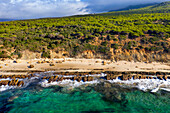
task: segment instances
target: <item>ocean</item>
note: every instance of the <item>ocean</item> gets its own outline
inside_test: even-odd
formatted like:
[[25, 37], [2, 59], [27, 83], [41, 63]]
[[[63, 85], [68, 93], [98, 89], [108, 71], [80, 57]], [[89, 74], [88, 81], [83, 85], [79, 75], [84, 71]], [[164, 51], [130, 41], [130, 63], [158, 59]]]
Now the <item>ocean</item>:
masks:
[[93, 85], [85, 86], [85, 85], [73, 88], [66, 86], [52, 86], [44, 88], [39, 85], [34, 83], [29, 85], [25, 88], [19, 89], [13, 89], [1, 92], [0, 93], [0, 112], [5, 113], [170, 113], [170, 93], [166, 91], [160, 90], [156, 93], [144, 92], [134, 88], [128, 88], [122, 87], [116, 84], [105, 82], [100, 83]]

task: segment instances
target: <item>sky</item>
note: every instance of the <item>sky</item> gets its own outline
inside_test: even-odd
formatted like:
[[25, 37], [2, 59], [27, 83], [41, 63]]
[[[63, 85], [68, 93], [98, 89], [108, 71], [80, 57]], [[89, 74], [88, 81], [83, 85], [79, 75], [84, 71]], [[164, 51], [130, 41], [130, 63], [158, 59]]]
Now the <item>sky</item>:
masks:
[[105, 12], [112, 10], [120, 9], [126, 7], [130, 5], [135, 5], [139, 4], [163, 2], [166, 1], [170, 1], [170, 0], [0, 0], [0, 18], [15, 19], [28, 19], [35, 18], [54, 17], [58, 17], [75, 15], [84, 14], [96, 13]]

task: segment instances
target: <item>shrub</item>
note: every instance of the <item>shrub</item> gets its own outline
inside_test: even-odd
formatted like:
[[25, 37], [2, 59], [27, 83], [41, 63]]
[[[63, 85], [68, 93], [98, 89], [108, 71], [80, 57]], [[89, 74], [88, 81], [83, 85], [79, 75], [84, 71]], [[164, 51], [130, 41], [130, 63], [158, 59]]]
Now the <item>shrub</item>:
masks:
[[103, 42], [102, 41], [101, 45], [106, 47], [108, 43], [107, 41]]
[[50, 58], [50, 51], [48, 49], [47, 51], [43, 51], [41, 57], [44, 58]]
[[119, 47], [119, 45], [117, 44], [111, 44], [111, 48], [118, 49]]

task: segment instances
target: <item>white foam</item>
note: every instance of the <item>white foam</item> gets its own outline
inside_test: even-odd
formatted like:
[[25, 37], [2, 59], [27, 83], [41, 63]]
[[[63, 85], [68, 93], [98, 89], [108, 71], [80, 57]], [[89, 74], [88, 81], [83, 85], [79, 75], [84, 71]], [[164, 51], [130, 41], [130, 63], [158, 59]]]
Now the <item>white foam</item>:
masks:
[[14, 89], [18, 87], [16, 86], [12, 86], [4, 85], [6, 86], [3, 85], [1, 86], [0, 87], [0, 92], [11, 89]]
[[5, 78], [1, 79], [0, 80], [0, 81], [9, 80], [13, 80], [9, 78], [3, 79]]
[[107, 76], [107, 74], [101, 73], [102, 74], [98, 74], [90, 75], [92, 74], [86, 75], [85, 74], [86, 77], [90, 76], [103, 77]]
[[160, 88], [160, 89], [170, 92], [170, 89], [166, 88]]
[[78, 81], [69, 80], [65, 80], [57, 82], [53, 82], [49, 83], [48, 82], [47, 80], [42, 80], [44, 81], [40, 82], [40, 85], [43, 87], [47, 87], [55, 85], [59, 85], [60, 87], [60, 85], [65, 86], [74, 87], [78, 87], [82, 85], [89, 84], [95, 84], [101, 82], [97, 80], [84, 82], [82, 81], [78, 82]]
[[[38, 79], [37, 75], [36, 77], [33, 77], [29, 79], [28, 78], [22, 79], [18, 79], [18, 81], [24, 81], [24, 86], [22, 87], [27, 87], [34, 79]], [[0, 87], [0, 92], [5, 91], [10, 89], [21, 88], [21, 86], [11, 86], [7, 85], [3, 85], [1, 86]], [[0, 81], [5, 80], [13, 80], [9, 78], [5, 78], [7, 79], [0, 79]]]
[[125, 81], [123, 81], [117, 78], [118, 79], [113, 80], [109, 80], [109, 82], [114, 83], [121, 83], [125, 84], [130, 85], [133, 87], [137, 87], [139, 89], [143, 91], [146, 91], [151, 90], [151, 92], [156, 92], [162, 87], [166, 87], [169, 91], [170, 89], [170, 81], [168, 78], [165, 82], [165, 80], [153, 79], [142, 79], [138, 80], [140, 79], [134, 79], [136, 80], [132, 79]]

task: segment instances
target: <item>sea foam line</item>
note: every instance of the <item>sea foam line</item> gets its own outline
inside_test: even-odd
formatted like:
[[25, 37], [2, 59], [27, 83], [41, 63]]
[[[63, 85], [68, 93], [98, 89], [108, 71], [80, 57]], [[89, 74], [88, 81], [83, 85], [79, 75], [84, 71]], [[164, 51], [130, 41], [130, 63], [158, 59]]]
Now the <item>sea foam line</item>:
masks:
[[[168, 91], [170, 91], [170, 81], [168, 78], [165, 82], [165, 80], [153, 79], [132, 79], [124, 81], [123, 81], [118, 78], [117, 78], [113, 80], [106, 80], [104, 81], [109, 81], [111, 83], [116, 83], [120, 84], [121, 83], [129, 86], [138, 88], [138, 89], [146, 92], [147, 91], [156, 92], [160, 89]], [[44, 80], [40, 82], [40, 85], [43, 87], [48, 87], [54, 85], [59, 85], [73, 87], [78, 87], [82, 85], [89, 84], [94, 84], [99, 83], [102, 81], [100, 80], [89, 81], [83, 82], [84, 81], [79, 82], [71, 80], [65, 80], [57, 82], [53, 82], [49, 83], [48, 82], [47, 80]]]

